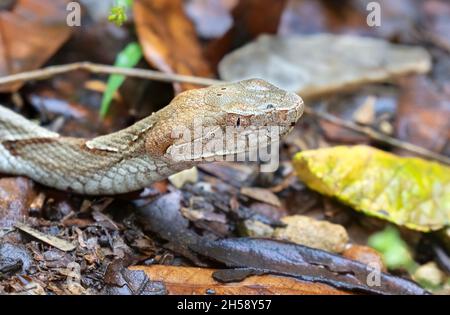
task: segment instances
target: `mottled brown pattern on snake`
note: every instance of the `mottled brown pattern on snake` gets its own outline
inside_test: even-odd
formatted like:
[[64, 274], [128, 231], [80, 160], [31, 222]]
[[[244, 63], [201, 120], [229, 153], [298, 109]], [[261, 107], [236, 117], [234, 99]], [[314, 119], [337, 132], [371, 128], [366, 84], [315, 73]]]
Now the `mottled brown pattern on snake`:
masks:
[[[172, 147], [191, 145], [195, 141], [202, 143], [206, 140], [202, 137], [187, 141], [172, 136], [173, 128], [182, 126], [192, 132], [194, 119], [201, 119], [204, 128], [213, 127], [223, 129], [230, 125], [235, 127], [240, 125], [266, 128], [271, 125], [277, 125], [285, 135], [302, 114], [303, 106], [301, 99], [294, 94], [283, 91], [262, 80], [248, 80], [236, 83], [189, 91], [179, 95], [166, 107], [154, 114], [121, 131], [89, 140], [64, 137], [40, 127], [10, 110], [0, 106], [0, 173], [27, 176], [42, 184], [62, 190], [72, 191], [80, 194], [107, 195], [122, 193], [138, 190], [181, 170], [203, 162], [201, 157], [197, 160], [175, 160], [170, 153]], [[239, 127], [236, 132], [241, 132]]]

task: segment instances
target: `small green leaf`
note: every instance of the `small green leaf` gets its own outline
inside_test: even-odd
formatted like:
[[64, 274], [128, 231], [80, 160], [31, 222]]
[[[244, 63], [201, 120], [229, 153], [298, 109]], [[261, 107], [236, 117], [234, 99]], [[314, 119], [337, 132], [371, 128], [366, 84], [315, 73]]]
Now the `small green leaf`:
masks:
[[110, 15], [109, 15], [108, 19], [109, 21], [114, 23], [118, 26], [121, 26], [127, 19], [127, 9], [131, 7], [133, 3], [133, 0], [116, 0], [115, 4], [111, 9]]
[[[140, 46], [136, 41], [127, 45], [125, 49], [120, 52], [117, 57], [114, 65], [118, 67], [124, 67], [129, 68], [133, 67], [141, 60], [142, 56], [142, 50]], [[116, 74], [114, 74], [109, 77], [106, 90], [103, 96], [101, 105], [100, 114], [101, 118], [104, 118], [108, 112], [109, 108], [115, 92], [118, 90], [125, 80], [125, 76]]]
[[108, 19], [108, 21], [115, 23], [118, 26], [122, 26], [122, 25], [127, 19], [126, 11], [125, 7], [121, 6], [115, 6], [111, 8], [110, 16], [109, 14]]
[[413, 259], [407, 244], [403, 240], [400, 235], [397, 229], [392, 226], [388, 226], [385, 230], [374, 234], [370, 237], [368, 241], [368, 245], [380, 252], [382, 254], [384, 262], [389, 269], [396, 269], [403, 268], [407, 270], [408, 272], [413, 273], [417, 266], [417, 265]]

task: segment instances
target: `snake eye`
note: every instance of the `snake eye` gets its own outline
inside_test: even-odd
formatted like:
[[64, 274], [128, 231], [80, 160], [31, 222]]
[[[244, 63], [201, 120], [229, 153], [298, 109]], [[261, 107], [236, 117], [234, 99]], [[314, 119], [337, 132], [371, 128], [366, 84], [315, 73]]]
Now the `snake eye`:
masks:
[[240, 127], [241, 122], [240, 118], [238, 118], [236, 124], [237, 127]]
[[276, 107], [272, 104], [267, 104], [266, 107], [266, 109], [272, 109]]

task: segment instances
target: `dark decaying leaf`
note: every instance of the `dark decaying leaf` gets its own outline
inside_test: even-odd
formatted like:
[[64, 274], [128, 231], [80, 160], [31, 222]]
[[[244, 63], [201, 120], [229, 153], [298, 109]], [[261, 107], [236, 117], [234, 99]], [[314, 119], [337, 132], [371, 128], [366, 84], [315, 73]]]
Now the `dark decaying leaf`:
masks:
[[212, 175], [236, 187], [240, 187], [252, 179], [255, 175], [255, 168], [245, 165], [234, 163], [217, 162], [215, 163], [199, 165], [199, 169], [202, 171]]
[[9, 243], [0, 243], [0, 277], [5, 274], [10, 274], [16, 272], [22, 271], [24, 272], [28, 270], [32, 264], [32, 258], [30, 254], [26, 248], [22, 246]]
[[197, 241], [198, 235], [188, 229], [189, 225], [189, 222], [180, 212], [182, 196], [180, 192], [176, 191], [163, 196], [148, 205], [141, 207], [139, 213], [144, 230], [155, 233], [164, 240], [169, 241], [169, 248], [189, 259], [198, 265], [205, 265], [188, 249], [187, 245]]
[[206, 202], [210, 203], [217, 210], [228, 215], [229, 219], [232, 221], [241, 221], [249, 219], [257, 220], [269, 225], [276, 227], [279, 226], [284, 226], [284, 224], [278, 220], [266, 215], [263, 213], [259, 213], [235, 201], [235, 205], [232, 204], [236, 194], [239, 193], [233, 187], [225, 183], [218, 182], [214, 189], [208, 190], [200, 185], [187, 185], [184, 187], [185, 191], [184, 196], [191, 198], [194, 196], [202, 196]]
[[200, 236], [189, 228], [188, 221], [179, 213], [181, 198], [178, 191], [164, 196], [149, 204], [140, 208], [141, 219], [145, 226], [146, 230], [155, 233], [160, 237], [171, 242], [177, 244], [178, 252], [182, 254], [188, 254], [187, 258], [192, 259], [191, 251], [232, 268], [248, 268], [265, 273], [293, 277], [301, 280], [324, 283], [338, 288], [380, 294], [426, 294], [424, 290], [412, 282], [383, 273], [380, 274], [382, 286], [371, 287], [366, 283], [373, 270], [366, 265], [323, 251], [299, 245], [272, 240], [245, 238], [233, 238], [214, 240]]
[[239, 268], [250, 268], [268, 273], [295, 277], [302, 280], [325, 283], [343, 289], [379, 294], [426, 294], [427, 292], [416, 284], [410, 281], [384, 273], [380, 274], [381, 279], [380, 286], [368, 286], [368, 279], [374, 271], [366, 265], [359, 262], [350, 260], [327, 252], [295, 244], [266, 239], [234, 238], [213, 241], [205, 240], [190, 246], [195, 251], [210, 258], [223, 263], [228, 267]]
[[212, 65], [216, 66], [225, 54], [243, 45], [249, 41], [264, 33], [273, 34], [277, 33], [283, 10], [288, 0], [240, 0], [232, 12], [234, 21], [233, 26], [224, 36], [210, 43], [207, 49], [207, 55]]
[[137, 270], [129, 270], [123, 266], [123, 261], [119, 260], [116, 260], [110, 264], [107, 269], [104, 280], [106, 285], [103, 291], [104, 294], [113, 295], [161, 295], [166, 294], [166, 289], [163, 283], [156, 281], [151, 281], [143, 271]]

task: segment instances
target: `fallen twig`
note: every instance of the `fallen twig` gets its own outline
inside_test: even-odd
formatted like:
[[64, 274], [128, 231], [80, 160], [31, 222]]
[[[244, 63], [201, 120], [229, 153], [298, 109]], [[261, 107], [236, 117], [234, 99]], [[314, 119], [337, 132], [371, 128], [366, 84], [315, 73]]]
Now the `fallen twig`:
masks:
[[[112, 74], [118, 74], [130, 77], [153, 80], [172, 83], [174, 82], [181, 83], [187, 83], [207, 86], [224, 83], [224, 81], [214, 79], [160, 72], [152, 70], [131, 68], [124, 68], [87, 62], [78, 62], [71, 64], [52, 66], [46, 68], [19, 73], [0, 78], [0, 86], [13, 83], [47, 79], [56, 75], [78, 70], [85, 70], [93, 73]], [[422, 147], [394, 138], [376, 131], [371, 128], [362, 126], [350, 121], [346, 121], [324, 112], [317, 111], [307, 106], [305, 112], [308, 114], [366, 135], [381, 142], [418, 154], [426, 158], [433, 159], [446, 164], [450, 165], [450, 158], [431, 151]]]
[[79, 62], [63, 65], [51, 66], [41, 69], [18, 73], [0, 78], [0, 85], [4, 85], [13, 83], [47, 79], [56, 75], [78, 70], [85, 70], [93, 73], [112, 74], [118, 74], [130, 77], [155, 80], [165, 82], [189, 83], [207, 86], [222, 83], [223, 81], [207, 78], [167, 73], [152, 70], [132, 68], [125, 68], [99, 64], [88, 62]]
[[308, 107], [304, 109], [306, 113], [324, 120], [337, 125], [342, 126], [346, 128], [366, 135], [371, 138], [390, 145], [396, 147], [415, 153], [424, 157], [434, 159], [443, 163], [450, 165], [450, 158], [439, 154], [424, 148], [389, 136], [379, 132], [369, 127], [362, 126], [355, 123], [351, 121], [347, 121], [333, 115], [329, 114], [325, 112], [317, 111]]

